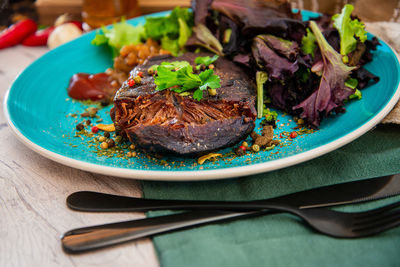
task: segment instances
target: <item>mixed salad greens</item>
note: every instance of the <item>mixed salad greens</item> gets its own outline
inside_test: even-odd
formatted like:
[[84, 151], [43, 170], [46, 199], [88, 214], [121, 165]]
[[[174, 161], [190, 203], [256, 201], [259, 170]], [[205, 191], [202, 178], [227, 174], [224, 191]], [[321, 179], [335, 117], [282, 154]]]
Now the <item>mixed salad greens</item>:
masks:
[[170, 51], [175, 56], [190, 50], [198, 51], [204, 49], [214, 52], [217, 56], [197, 59], [195, 69], [186, 62], [177, 62], [167, 63], [156, 66], [157, 74], [155, 81], [158, 90], [169, 89], [179, 93], [194, 91], [193, 97], [197, 100], [202, 99], [202, 92], [208, 88], [214, 89], [220, 87], [219, 78], [209, 69], [197, 74], [201, 64], [208, 66], [220, 56], [224, 56], [241, 65], [250, 73], [255, 73], [254, 81], [257, 85], [257, 109], [259, 117], [263, 116], [268, 105], [301, 118], [311, 127], [318, 128], [323, 117], [345, 111], [344, 104], [351, 99], [359, 99], [363, 96], [360, 90], [364, 88], [372, 81], [376, 82], [380, 79], [362, 67], [372, 59], [372, 52], [380, 42], [375, 38], [368, 40], [364, 24], [352, 15], [353, 5], [345, 5], [340, 14], [332, 16], [325, 15], [303, 22], [300, 13], [293, 13], [288, 2], [283, 1], [269, 2], [257, 0], [248, 1], [240, 0], [202, 0], [193, 2], [192, 13], [189, 9], [176, 7], [167, 17], [147, 17], [144, 25], [132, 26], [124, 21], [115, 25], [112, 29], [101, 28], [92, 42], [94, 45], [108, 44], [116, 56], [123, 45], [142, 42], [148, 38], [159, 41], [163, 49]]
[[144, 25], [133, 26], [133, 25], [127, 23], [124, 19], [119, 23], [114, 23], [112, 28], [103, 27], [97, 32], [95, 37], [92, 41], [92, 44], [97, 45], [107, 44], [111, 49], [114, 57], [119, 56], [119, 50], [125, 45], [141, 43], [148, 38], [150, 38], [156, 41], [160, 41], [162, 48], [171, 52], [176, 57], [178, 54], [185, 45], [188, 39], [192, 34], [193, 18], [193, 14], [189, 9], [176, 7], [167, 17], [147, 17]]

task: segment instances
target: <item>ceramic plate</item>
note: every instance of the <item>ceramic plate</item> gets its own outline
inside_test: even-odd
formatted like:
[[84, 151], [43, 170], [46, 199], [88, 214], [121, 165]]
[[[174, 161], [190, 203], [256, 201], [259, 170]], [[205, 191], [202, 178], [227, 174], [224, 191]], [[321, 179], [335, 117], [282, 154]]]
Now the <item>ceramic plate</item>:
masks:
[[[179, 181], [217, 179], [249, 175], [278, 169], [297, 164], [325, 154], [350, 142], [370, 130], [386, 116], [399, 99], [400, 91], [399, 87], [400, 75], [399, 59], [391, 48], [383, 42], [374, 53], [374, 60], [365, 67], [380, 78], [380, 82], [363, 89], [363, 99], [346, 103], [346, 113], [326, 118], [316, 132], [299, 136], [291, 141], [284, 137], [280, 140], [285, 144], [270, 151], [265, 151], [240, 157], [225, 157], [216, 161], [207, 161], [202, 165], [197, 164], [197, 159], [167, 158], [157, 160], [142, 153], [137, 157], [127, 159], [115, 157], [98, 156], [94, 151], [97, 147], [88, 147], [88, 138], [75, 137], [75, 125], [79, 119], [67, 115], [75, 113], [80, 114], [86, 106], [81, 103], [68, 99], [66, 88], [72, 75], [79, 72], [95, 73], [102, 72], [112, 65], [111, 57], [105, 48], [92, 46], [90, 42], [94, 36], [94, 31], [71, 42], [54, 49], [37, 60], [22, 72], [12, 85], [5, 98], [4, 110], [9, 124], [19, 139], [29, 147], [44, 156], [60, 163], [87, 171], [113, 176], [147, 180], [174, 180]], [[291, 132], [295, 126], [290, 117], [279, 112], [277, 135], [284, 131]], [[108, 106], [99, 112], [106, 123], [110, 123]], [[143, 16], [129, 21], [135, 25], [145, 22]], [[317, 14], [304, 11], [302, 16], [306, 19]], [[224, 153], [232, 151], [232, 147], [219, 152]], [[160, 16], [168, 13], [159, 13], [152, 16]]]

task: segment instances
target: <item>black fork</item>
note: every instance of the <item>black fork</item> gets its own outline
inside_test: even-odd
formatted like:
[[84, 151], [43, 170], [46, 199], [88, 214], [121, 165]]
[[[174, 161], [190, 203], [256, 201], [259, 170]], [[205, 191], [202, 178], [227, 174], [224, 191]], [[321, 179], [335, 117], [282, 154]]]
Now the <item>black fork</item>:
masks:
[[206, 224], [214, 221], [229, 220], [246, 217], [263, 215], [273, 211], [284, 211], [299, 216], [313, 228], [322, 233], [330, 236], [342, 238], [354, 238], [374, 235], [400, 225], [400, 206], [400, 202], [395, 203], [372, 210], [363, 212], [349, 213], [330, 210], [325, 208], [305, 209], [273, 203], [268, 204], [269, 210], [248, 212], [243, 212], [221, 211], [217, 210], [209, 211], [205, 210], [188, 212], [164, 216], [94, 226], [75, 229], [67, 232], [63, 235], [62, 240], [63, 247], [66, 252], [73, 253], [78, 253], [96, 249], [163, 233], [183, 229], [197, 225]]

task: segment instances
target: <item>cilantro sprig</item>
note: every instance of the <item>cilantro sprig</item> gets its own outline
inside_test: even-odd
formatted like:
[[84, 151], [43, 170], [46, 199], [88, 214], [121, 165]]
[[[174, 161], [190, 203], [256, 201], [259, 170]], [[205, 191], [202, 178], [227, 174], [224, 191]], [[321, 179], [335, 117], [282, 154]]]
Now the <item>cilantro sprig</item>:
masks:
[[195, 67], [197, 68], [195, 69], [200, 69], [200, 66], [203, 65], [207, 67], [216, 61], [219, 57], [218, 55], [214, 55], [213, 57], [208, 56], [202, 57], [196, 57], [195, 62], [196, 65], [199, 65]]
[[161, 91], [167, 89], [178, 93], [182, 93], [194, 90], [193, 94], [193, 98], [198, 101], [203, 98], [203, 91], [209, 89], [216, 89], [221, 87], [220, 80], [219, 76], [214, 74], [213, 69], [208, 69], [198, 74], [195, 74], [192, 67], [189, 62], [185, 61], [177, 61], [173, 62], [163, 62], [157, 66], [152, 66], [152, 69], [156, 67], [157, 75], [154, 80], [154, 83], [157, 85], [156, 90]]

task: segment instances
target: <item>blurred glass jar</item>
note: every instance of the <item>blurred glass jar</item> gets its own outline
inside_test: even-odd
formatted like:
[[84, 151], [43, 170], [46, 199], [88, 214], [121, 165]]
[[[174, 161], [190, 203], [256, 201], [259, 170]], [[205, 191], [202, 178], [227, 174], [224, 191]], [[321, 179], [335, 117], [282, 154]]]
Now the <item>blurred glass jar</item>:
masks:
[[137, 0], [83, 0], [82, 12], [82, 16], [84, 24], [83, 26], [86, 31], [89, 30], [101, 27], [102, 25], [106, 25], [111, 24], [119, 21], [123, 16], [127, 19], [140, 15], [140, 11], [138, 5]]

